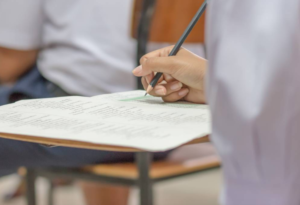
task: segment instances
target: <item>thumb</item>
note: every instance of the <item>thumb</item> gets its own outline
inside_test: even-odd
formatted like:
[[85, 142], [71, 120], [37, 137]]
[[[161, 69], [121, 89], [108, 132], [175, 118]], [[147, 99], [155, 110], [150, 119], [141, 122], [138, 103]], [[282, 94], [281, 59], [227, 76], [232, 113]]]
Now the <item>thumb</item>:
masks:
[[133, 70], [133, 74], [136, 76], [145, 76], [150, 74], [154, 72], [159, 72], [171, 75], [177, 71], [178, 66], [176, 66], [175, 61], [173, 56], [169, 57], [156, 57], [147, 59], [142, 62], [142, 64]]

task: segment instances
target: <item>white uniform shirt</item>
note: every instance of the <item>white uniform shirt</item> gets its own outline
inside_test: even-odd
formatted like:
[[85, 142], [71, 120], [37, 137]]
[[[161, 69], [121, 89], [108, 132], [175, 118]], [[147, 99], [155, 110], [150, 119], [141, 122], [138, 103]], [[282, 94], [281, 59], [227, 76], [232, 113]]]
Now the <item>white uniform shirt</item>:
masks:
[[133, 0], [32, 0], [0, 0], [0, 46], [23, 50], [42, 48], [38, 62], [38, 66], [41, 72], [46, 78], [55, 83], [70, 93], [90, 96], [105, 93], [136, 89], [136, 79], [131, 72], [135, 66], [136, 46], [135, 40], [131, 39], [130, 34]]
[[224, 190], [224, 204], [229, 205], [300, 205], [300, 199], [300, 0], [212, 0], [209, 5], [207, 39], [207, 44], [209, 64], [209, 72], [207, 82], [207, 94], [213, 117], [213, 131], [212, 138], [222, 158], [225, 185]]

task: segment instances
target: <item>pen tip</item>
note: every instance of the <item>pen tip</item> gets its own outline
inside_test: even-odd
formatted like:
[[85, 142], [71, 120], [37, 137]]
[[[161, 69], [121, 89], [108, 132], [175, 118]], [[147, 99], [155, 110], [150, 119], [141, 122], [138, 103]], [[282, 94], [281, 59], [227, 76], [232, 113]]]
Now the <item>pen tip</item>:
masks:
[[148, 93], [146, 92], [144, 96], [147, 96]]

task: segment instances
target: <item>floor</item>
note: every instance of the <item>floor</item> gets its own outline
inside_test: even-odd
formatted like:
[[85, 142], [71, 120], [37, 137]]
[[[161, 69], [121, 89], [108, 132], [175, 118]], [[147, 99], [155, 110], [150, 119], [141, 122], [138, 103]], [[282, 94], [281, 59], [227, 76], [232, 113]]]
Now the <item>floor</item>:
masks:
[[[220, 187], [222, 182], [220, 171], [220, 168], [211, 170], [185, 177], [160, 183], [155, 186], [156, 204], [157, 205], [218, 205], [218, 195], [220, 191]], [[79, 188], [75, 186], [70, 186], [68, 187], [60, 188], [56, 190], [55, 201], [55, 205], [85, 205], [82, 194]], [[2, 199], [4, 194], [13, 189], [16, 185], [18, 180], [16, 176], [13, 175], [0, 179], [0, 205], [25, 205], [24, 197], [8, 203], [4, 202]], [[41, 178], [37, 181], [38, 191], [38, 205], [46, 205], [46, 195], [48, 186], [47, 181]], [[133, 188], [130, 200], [130, 205], [138, 205], [138, 191]]]

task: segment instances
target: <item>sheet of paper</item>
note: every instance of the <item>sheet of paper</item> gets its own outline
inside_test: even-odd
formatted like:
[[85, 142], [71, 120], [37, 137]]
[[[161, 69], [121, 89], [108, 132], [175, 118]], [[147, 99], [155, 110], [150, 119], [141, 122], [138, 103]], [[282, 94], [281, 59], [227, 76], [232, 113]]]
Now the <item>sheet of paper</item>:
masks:
[[0, 107], [0, 133], [7, 133], [61, 139], [81, 141], [100, 144], [132, 147], [152, 151], [162, 151], [172, 149], [192, 140], [206, 135], [210, 133], [210, 117], [208, 107], [205, 105], [192, 104], [183, 102], [173, 103], [165, 103], [159, 98], [148, 96], [144, 97], [145, 91], [134, 91], [107, 95], [103, 95], [90, 98], [82, 97], [67, 97], [35, 100], [21, 101], [13, 104]]

